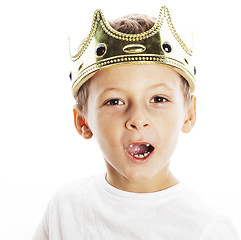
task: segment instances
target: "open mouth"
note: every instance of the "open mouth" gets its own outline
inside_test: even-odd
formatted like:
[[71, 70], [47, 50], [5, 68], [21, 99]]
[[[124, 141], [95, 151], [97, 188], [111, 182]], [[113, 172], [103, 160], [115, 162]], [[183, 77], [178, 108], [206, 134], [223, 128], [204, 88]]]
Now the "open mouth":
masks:
[[126, 148], [126, 152], [132, 156], [138, 159], [143, 159], [143, 160], [147, 158], [150, 153], [154, 150], [154, 147], [149, 143], [132, 143]]

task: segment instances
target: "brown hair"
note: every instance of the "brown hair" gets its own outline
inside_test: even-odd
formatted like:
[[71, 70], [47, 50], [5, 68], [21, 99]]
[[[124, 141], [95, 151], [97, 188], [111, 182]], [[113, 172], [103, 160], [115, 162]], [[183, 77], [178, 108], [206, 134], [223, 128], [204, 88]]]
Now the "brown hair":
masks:
[[[144, 32], [148, 30], [154, 25], [156, 20], [154, 17], [150, 17], [146, 15], [138, 14], [130, 14], [128, 15], [114, 20], [110, 20], [109, 23], [111, 27], [120, 32], [130, 34], [138, 34]], [[79, 108], [82, 112], [84, 114], [88, 113], [87, 112], [87, 104], [89, 92], [89, 87], [91, 80], [90, 78], [89, 80], [82, 85], [79, 90], [77, 96], [77, 103]], [[191, 100], [191, 94], [188, 82], [186, 81], [184, 77], [181, 76], [182, 81], [181, 82], [181, 88], [183, 91], [185, 103], [185, 106], [189, 104]]]

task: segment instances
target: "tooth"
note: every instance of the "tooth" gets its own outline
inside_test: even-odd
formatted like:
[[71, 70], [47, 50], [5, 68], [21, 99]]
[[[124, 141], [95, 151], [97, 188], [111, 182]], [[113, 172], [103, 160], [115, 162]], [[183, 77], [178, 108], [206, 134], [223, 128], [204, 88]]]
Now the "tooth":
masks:
[[134, 157], [140, 158], [144, 158], [144, 155], [140, 154], [137, 154], [133, 156], [136, 156]]
[[133, 147], [132, 143], [130, 146], [131, 147]]
[[146, 144], [147, 147], [151, 146], [149, 145], [151, 144]]
[[144, 153], [145, 158], [148, 154], [149, 153]]

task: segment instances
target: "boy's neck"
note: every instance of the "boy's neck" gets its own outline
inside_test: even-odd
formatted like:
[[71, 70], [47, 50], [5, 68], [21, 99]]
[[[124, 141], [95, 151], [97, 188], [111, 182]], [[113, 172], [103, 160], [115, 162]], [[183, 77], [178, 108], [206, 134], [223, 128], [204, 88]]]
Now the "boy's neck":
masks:
[[116, 188], [125, 191], [130, 192], [143, 193], [147, 193], [161, 191], [171, 187], [179, 183], [179, 180], [175, 178], [175, 176], [170, 172], [169, 168], [169, 164], [168, 164], [157, 174], [150, 180], [146, 182], [138, 183], [132, 182], [120, 174], [116, 172], [116, 171], [112, 166], [111, 167], [107, 161], [106, 160], [107, 170], [106, 181], [111, 185]]

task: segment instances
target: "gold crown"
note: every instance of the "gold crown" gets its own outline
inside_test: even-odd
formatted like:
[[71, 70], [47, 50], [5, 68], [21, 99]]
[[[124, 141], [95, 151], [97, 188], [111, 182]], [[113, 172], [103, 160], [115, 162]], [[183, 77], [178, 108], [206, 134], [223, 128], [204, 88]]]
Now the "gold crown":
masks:
[[170, 66], [187, 80], [189, 84], [191, 92], [194, 92], [195, 88], [195, 80], [194, 76], [196, 72], [195, 66], [192, 63], [192, 50], [188, 49], [176, 31], [171, 20], [170, 14], [167, 8], [164, 5], [160, 10], [159, 16], [153, 27], [147, 31], [139, 34], [128, 34], [119, 32], [112, 28], [105, 18], [101, 10], [96, 10], [94, 14], [91, 30], [77, 54], [71, 57], [73, 63], [73, 67], [70, 76], [72, 84], [73, 95], [76, 99], [79, 88], [100, 69], [121, 64], [141, 64], [145, 63], [154, 64], [154, 63], [163, 64]]

